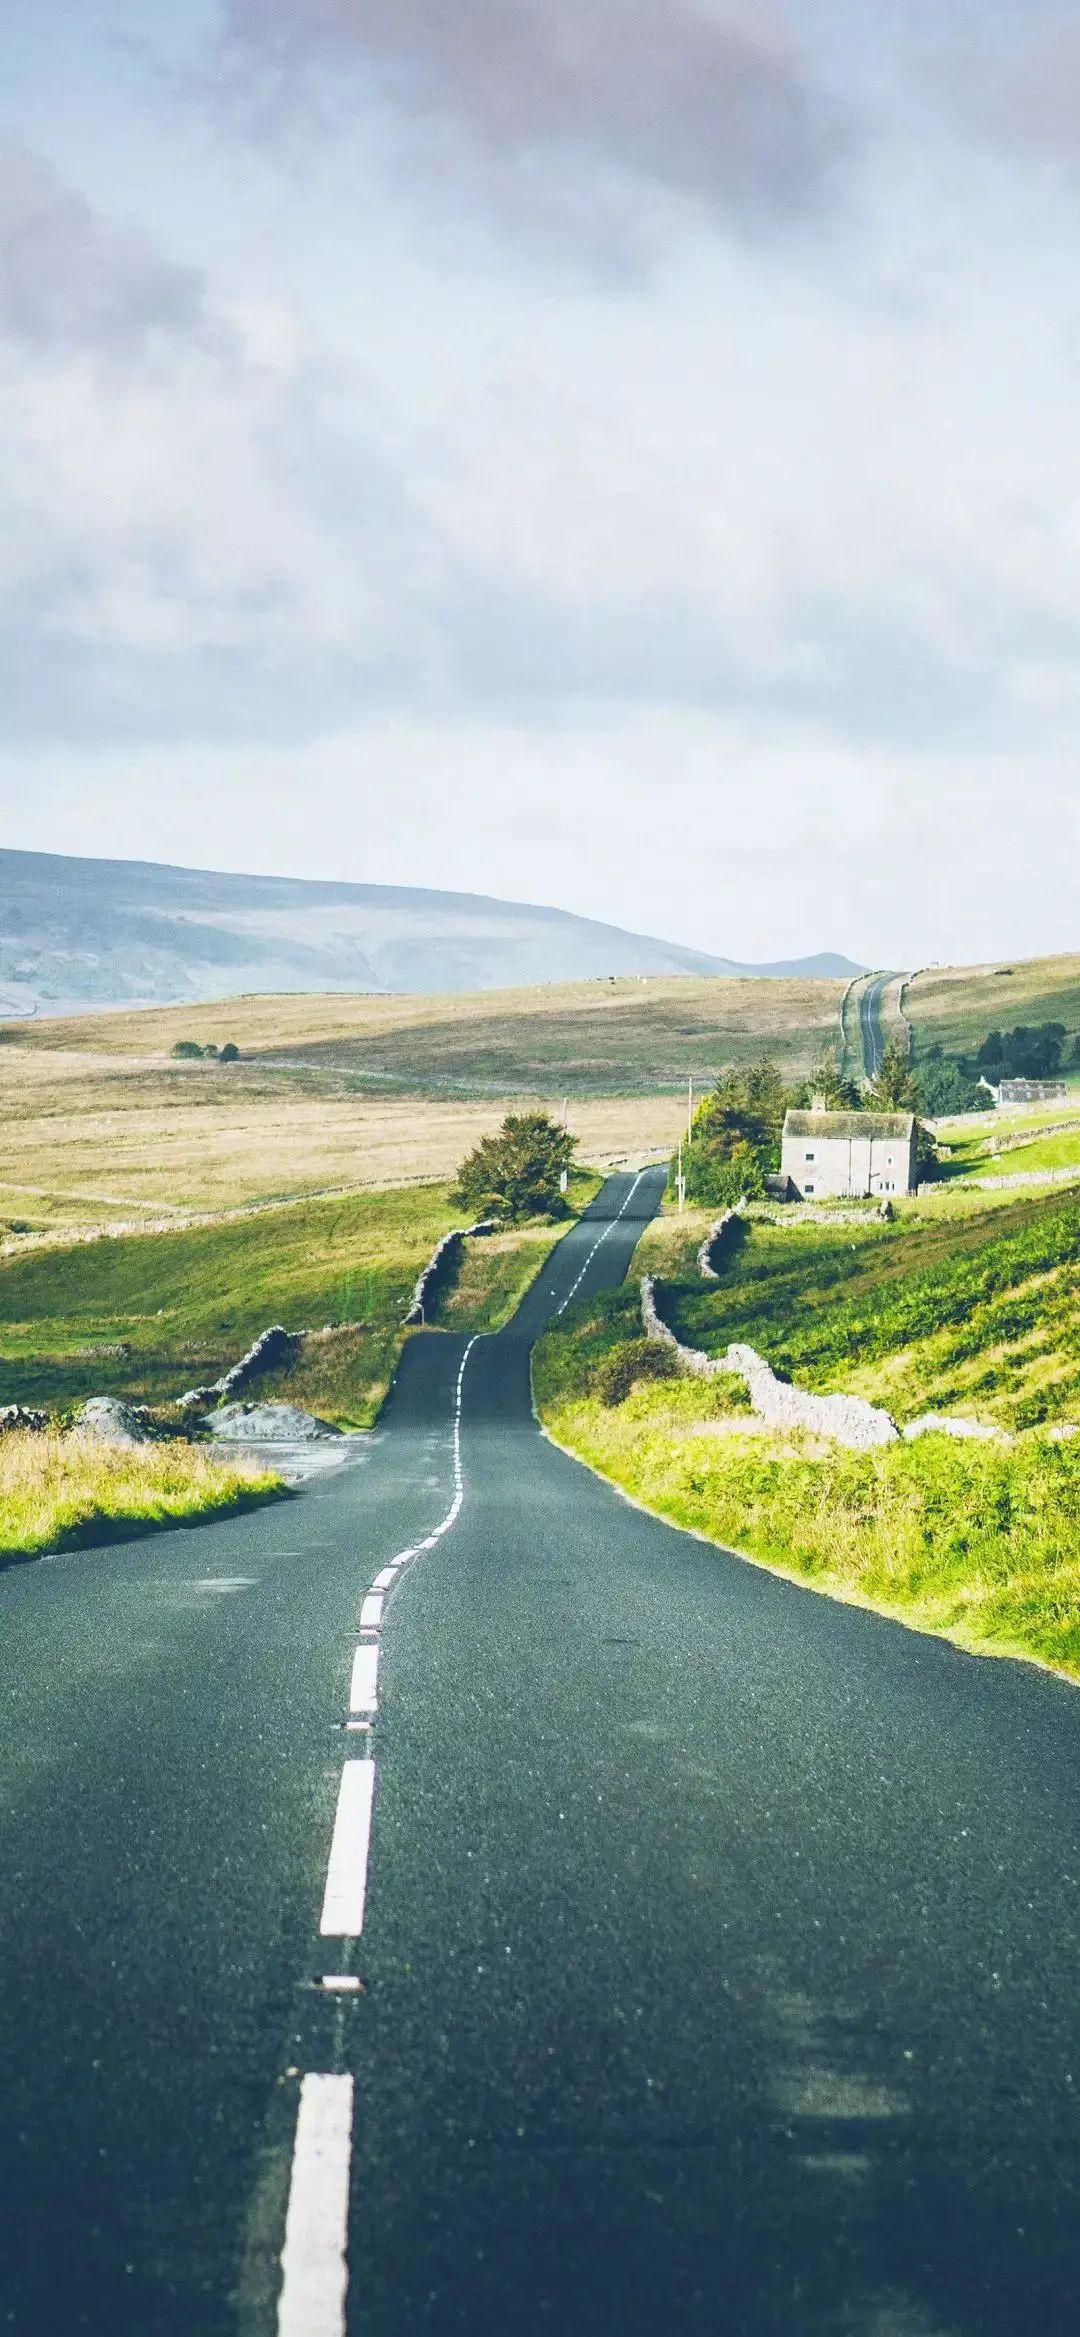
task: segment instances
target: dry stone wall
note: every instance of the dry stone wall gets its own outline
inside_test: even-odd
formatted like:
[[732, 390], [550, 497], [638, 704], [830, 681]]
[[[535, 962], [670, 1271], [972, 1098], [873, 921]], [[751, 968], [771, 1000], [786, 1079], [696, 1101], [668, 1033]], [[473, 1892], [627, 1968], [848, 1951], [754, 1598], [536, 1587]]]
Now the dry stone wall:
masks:
[[952, 1190], [965, 1191], [974, 1189], [991, 1191], [1023, 1188], [1053, 1184], [1080, 1184], [1080, 1164], [1051, 1169], [1016, 1171], [999, 1175], [966, 1178], [951, 1185], [940, 1181], [919, 1184], [916, 1196], [924, 1197]]
[[280, 1324], [267, 1328], [259, 1335], [236, 1365], [214, 1382], [188, 1391], [177, 1399], [180, 1408], [193, 1411], [207, 1408], [235, 1396], [252, 1378], [284, 1361], [304, 1334], [291, 1334]]
[[726, 1210], [710, 1229], [698, 1253], [697, 1262], [699, 1273], [704, 1280], [719, 1280], [719, 1271], [715, 1259], [722, 1249], [730, 1229], [739, 1216], [745, 1205], [745, 1194], [738, 1202]]
[[876, 1444], [894, 1444], [901, 1432], [889, 1415], [864, 1401], [863, 1395], [815, 1395], [807, 1388], [792, 1388], [752, 1346], [731, 1345], [725, 1355], [708, 1355], [695, 1346], [684, 1346], [657, 1308], [657, 1291], [651, 1275], [646, 1273], [641, 1284], [641, 1318], [646, 1336], [674, 1349], [682, 1367], [696, 1379], [720, 1379], [728, 1373], [741, 1380], [757, 1418], [778, 1431], [800, 1428], [858, 1451], [868, 1451]]
[[867, 1449], [897, 1440], [899, 1431], [889, 1415], [861, 1398], [845, 1395], [818, 1395], [779, 1380], [769, 1364], [750, 1346], [733, 1342], [722, 1359], [683, 1346], [658, 1312], [653, 1277], [642, 1280], [642, 1320], [646, 1336], [674, 1348], [683, 1369], [694, 1376], [711, 1378], [734, 1374], [744, 1381], [756, 1417], [780, 1432], [802, 1429], [856, 1449]]
[[416, 1284], [403, 1322], [406, 1327], [422, 1324], [449, 1272], [458, 1259], [466, 1239], [492, 1234], [495, 1230], [495, 1221], [482, 1221], [468, 1227], [452, 1229], [442, 1237]]
[[732, 1343], [721, 1359], [684, 1347], [658, 1310], [653, 1277], [644, 1277], [641, 1284], [642, 1323], [646, 1336], [672, 1349], [685, 1373], [705, 1379], [734, 1374], [743, 1380], [756, 1418], [779, 1433], [803, 1430], [854, 1450], [866, 1450], [936, 1432], [957, 1439], [1012, 1442], [1008, 1432], [989, 1423], [936, 1413], [923, 1415], [900, 1430], [889, 1414], [860, 1397], [841, 1393], [821, 1395], [779, 1379], [766, 1360], [748, 1344]]

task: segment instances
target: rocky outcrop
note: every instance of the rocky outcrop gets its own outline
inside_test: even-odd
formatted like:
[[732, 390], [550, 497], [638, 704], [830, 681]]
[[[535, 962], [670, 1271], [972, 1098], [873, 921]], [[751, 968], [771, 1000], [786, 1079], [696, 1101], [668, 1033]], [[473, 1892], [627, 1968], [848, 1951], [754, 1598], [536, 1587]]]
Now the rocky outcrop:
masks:
[[422, 1324], [426, 1319], [446, 1279], [458, 1261], [466, 1239], [489, 1235], [495, 1231], [495, 1221], [482, 1221], [468, 1227], [451, 1229], [440, 1241], [416, 1283], [408, 1309], [403, 1319], [406, 1327]]
[[227, 1441], [254, 1443], [307, 1443], [333, 1441], [344, 1434], [335, 1426], [293, 1405], [283, 1402], [233, 1403], [212, 1413], [206, 1424], [212, 1435]]
[[236, 1365], [214, 1382], [185, 1392], [177, 1400], [179, 1409], [194, 1411], [203, 1410], [234, 1396], [256, 1376], [283, 1363], [298, 1344], [302, 1334], [291, 1334], [283, 1326], [275, 1325], [267, 1328], [259, 1335]]
[[87, 1399], [75, 1415], [73, 1426], [77, 1433], [118, 1448], [132, 1448], [146, 1443], [151, 1435], [146, 1408], [131, 1405], [116, 1397], [103, 1395]]
[[49, 1415], [44, 1411], [26, 1407], [17, 1403], [0, 1407], [0, 1434], [12, 1431], [41, 1431], [49, 1426]]

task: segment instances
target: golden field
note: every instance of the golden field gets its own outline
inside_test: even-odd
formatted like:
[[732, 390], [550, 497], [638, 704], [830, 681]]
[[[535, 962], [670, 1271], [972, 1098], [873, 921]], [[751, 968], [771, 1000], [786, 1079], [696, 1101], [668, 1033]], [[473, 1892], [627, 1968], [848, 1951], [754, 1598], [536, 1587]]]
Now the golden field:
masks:
[[[602, 1168], [667, 1156], [683, 1122], [686, 1077], [704, 1081], [726, 1063], [769, 1048], [792, 1066], [812, 1060], [836, 1029], [841, 983], [667, 978], [558, 986], [464, 997], [276, 996], [4, 1026], [0, 1031], [0, 1229], [149, 1222], [182, 1212], [212, 1212], [325, 1191], [372, 1189], [451, 1177], [464, 1153], [515, 1104], [536, 1104], [560, 1113], [567, 1096], [582, 1161]], [[179, 1039], [241, 1047], [236, 1064], [171, 1059]]]
[[[0, 1048], [0, 1229], [146, 1222], [334, 1190], [364, 1190], [448, 1178], [479, 1136], [498, 1125], [507, 1102], [320, 1092], [320, 1085], [246, 1065], [226, 1067], [22, 1048]], [[584, 1160], [597, 1165], [669, 1152], [680, 1125], [681, 1104], [669, 1095], [649, 1099], [584, 1099], [570, 1111]]]

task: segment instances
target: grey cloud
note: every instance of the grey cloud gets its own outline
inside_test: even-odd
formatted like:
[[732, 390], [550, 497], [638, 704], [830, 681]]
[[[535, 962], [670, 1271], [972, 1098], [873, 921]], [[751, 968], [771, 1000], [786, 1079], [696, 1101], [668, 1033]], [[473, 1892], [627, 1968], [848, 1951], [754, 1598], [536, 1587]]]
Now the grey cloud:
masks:
[[573, 180], [598, 180], [600, 206], [610, 215], [617, 180], [624, 190], [653, 188], [746, 221], [800, 213], [820, 201], [843, 136], [840, 113], [809, 72], [768, 0], [735, 8], [696, 0], [433, 0], [229, 0], [228, 24], [233, 55], [275, 66], [293, 89], [313, 70], [355, 64], [421, 147], [427, 166], [523, 217], [536, 209], [584, 226], [584, 205], [573, 199]]
[[951, 48], [939, 60], [935, 80], [951, 111], [967, 131], [1003, 149], [1070, 166], [1080, 165], [1080, 30], [1074, 10], [1013, 5], [1005, 16], [969, 35], [965, 45]]
[[0, 335], [40, 345], [87, 344], [105, 348], [129, 348], [160, 328], [189, 330], [200, 321], [201, 293], [198, 275], [168, 261], [136, 232], [104, 218], [48, 164], [17, 139], [0, 135]]

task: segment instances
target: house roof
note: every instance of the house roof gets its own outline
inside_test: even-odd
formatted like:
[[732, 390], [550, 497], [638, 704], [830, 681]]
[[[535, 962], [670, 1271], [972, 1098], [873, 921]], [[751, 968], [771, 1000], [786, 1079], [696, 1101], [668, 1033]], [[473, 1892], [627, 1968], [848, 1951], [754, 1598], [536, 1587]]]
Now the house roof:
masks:
[[911, 1112], [809, 1111], [788, 1110], [784, 1122], [783, 1137], [817, 1137], [823, 1140], [859, 1138], [910, 1140], [916, 1118]]

